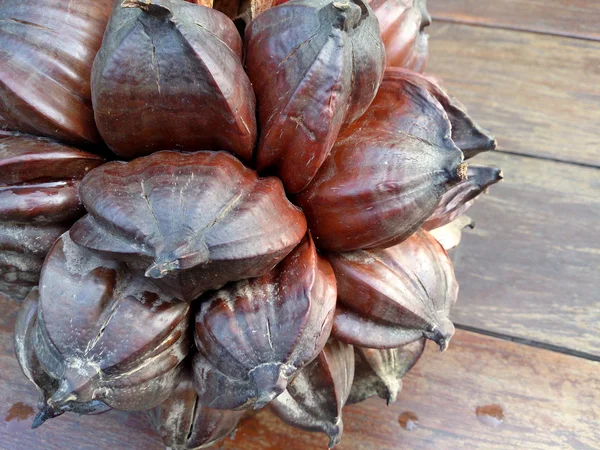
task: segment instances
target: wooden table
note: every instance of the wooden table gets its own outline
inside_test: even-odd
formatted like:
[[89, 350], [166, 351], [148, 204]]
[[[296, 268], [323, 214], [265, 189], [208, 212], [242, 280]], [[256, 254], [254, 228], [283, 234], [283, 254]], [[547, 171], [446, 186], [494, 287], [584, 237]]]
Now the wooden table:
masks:
[[[459, 328], [447, 352], [442, 355], [431, 346], [406, 379], [398, 401], [388, 407], [377, 398], [344, 409], [345, 434], [339, 449], [415, 449], [600, 448], [600, 4], [595, 0], [428, 0], [435, 24], [430, 29], [431, 54], [428, 72], [442, 77], [448, 90], [464, 102], [476, 120], [495, 132], [500, 144], [499, 151], [475, 158], [476, 163], [503, 167], [506, 179], [471, 210], [478, 228], [465, 234], [455, 257], [457, 275], [462, 287], [453, 317]], [[8, 450], [69, 449], [163, 449], [142, 414], [110, 412], [98, 417], [66, 415], [34, 431], [28, 430], [37, 395], [19, 371], [13, 353], [11, 334], [18, 305], [0, 299], [0, 418], [0, 448]], [[326, 448], [326, 436], [291, 429], [265, 410], [245, 418], [237, 432], [216, 448], [233, 449], [301, 449]]]

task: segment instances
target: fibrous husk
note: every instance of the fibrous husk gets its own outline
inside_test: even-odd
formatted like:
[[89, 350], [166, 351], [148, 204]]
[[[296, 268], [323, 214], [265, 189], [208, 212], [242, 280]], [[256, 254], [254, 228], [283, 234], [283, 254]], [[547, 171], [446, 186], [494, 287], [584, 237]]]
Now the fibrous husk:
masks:
[[286, 389], [288, 382], [322, 350], [330, 334], [336, 302], [335, 278], [328, 262], [317, 255], [313, 240], [307, 237], [293, 252], [274, 269], [263, 277], [237, 282], [203, 298], [197, 315], [195, 340], [199, 351], [194, 360], [195, 387], [203, 404], [220, 409], [261, 408]]
[[46, 254], [56, 239], [69, 228], [71, 224], [85, 213], [77, 192], [77, 188], [81, 179], [86, 173], [104, 162], [101, 157], [47, 139], [13, 135], [0, 137], [0, 292], [21, 301], [33, 287], [37, 285], [42, 264]]
[[380, 29], [386, 52], [386, 66], [391, 67], [401, 67], [423, 73], [428, 56], [428, 36], [423, 29], [431, 24], [431, 18], [426, 7], [426, 0], [371, 0], [369, 4], [378, 18]]
[[357, 403], [376, 395], [386, 400], [387, 404], [395, 402], [398, 394], [402, 388], [402, 379], [418, 360], [424, 351], [426, 340], [423, 338], [400, 347], [389, 349], [374, 349], [358, 347], [354, 347], [356, 364], [353, 384], [347, 403]]
[[259, 170], [275, 168], [288, 192], [294, 193], [303, 189], [314, 176], [329, 153], [341, 128], [354, 121], [363, 114], [375, 96], [383, 74], [385, 56], [375, 15], [364, 0], [293, 0], [262, 13], [246, 28], [246, 67], [257, 96], [259, 122], [261, 131], [257, 153], [257, 166]]
[[255, 172], [244, 167], [237, 159], [225, 152], [205, 152], [185, 153], [166, 151], [135, 160], [129, 163], [113, 162], [98, 168], [85, 177], [80, 188], [80, 195], [89, 214], [71, 227], [71, 238], [78, 244], [112, 258], [127, 262], [133, 269], [142, 271], [164, 290], [185, 301], [191, 301], [207, 290], [221, 288], [226, 282], [265, 275], [299, 243], [306, 232], [306, 223], [302, 212], [288, 201], [280, 181], [273, 177], [259, 178]]
[[90, 75], [93, 61], [101, 44], [103, 35], [114, 0], [1, 0], [0, 5], [0, 107], [0, 129], [13, 130], [75, 143], [96, 143], [100, 141], [91, 104]]
[[128, 271], [125, 264], [97, 257], [73, 243], [66, 232], [50, 250], [41, 273], [37, 316], [28, 320], [28, 324], [17, 336], [19, 359], [29, 377], [43, 393], [44, 403], [33, 425], [38, 426], [46, 420], [68, 411], [85, 412], [91, 407], [95, 412], [98, 405], [128, 411], [149, 409], [164, 401], [176, 386], [178, 373], [190, 347], [189, 330], [191, 310], [188, 304], [174, 301], [141, 276]]
[[501, 169], [489, 167], [470, 165], [467, 170], [467, 179], [462, 181], [451, 188], [443, 195], [436, 209], [423, 225], [423, 229], [430, 230], [441, 227], [449, 223], [468, 210], [472, 205], [476, 199], [492, 185], [497, 183], [503, 179], [503, 175]]
[[352, 252], [329, 254], [327, 257], [333, 267], [338, 285], [338, 304], [332, 332], [333, 337], [353, 345], [370, 348], [395, 348], [425, 337], [436, 342], [442, 351], [446, 350], [455, 328], [448, 318], [450, 308], [457, 300], [458, 288], [451, 261], [443, 247], [427, 231], [419, 230], [402, 243], [386, 249], [360, 250]]
[[447, 94], [433, 77], [426, 76], [412, 71], [399, 68], [393, 68], [395, 76], [399, 79], [403, 78], [412, 83], [418, 84], [431, 93], [442, 106], [448, 117], [452, 126], [451, 135], [452, 139], [456, 145], [463, 152], [465, 159], [469, 159], [482, 152], [493, 150], [497, 147], [497, 141], [491, 133], [479, 126], [468, 114], [465, 106], [455, 98]]
[[317, 358], [297, 374], [286, 390], [271, 403], [272, 410], [275, 414], [290, 425], [310, 431], [326, 433], [329, 437], [329, 449], [340, 443], [343, 431], [342, 409], [348, 399], [354, 378], [355, 359], [353, 347], [336, 340], [331, 340], [324, 348]]
[[409, 237], [433, 214], [443, 194], [455, 184], [466, 178], [466, 166], [462, 163], [463, 155], [450, 139], [451, 127], [446, 114], [437, 100], [423, 87], [402, 76], [395, 69], [388, 69], [374, 102], [363, 116], [340, 135], [330, 155], [308, 187], [294, 199], [303, 208], [316, 243], [319, 248], [335, 251], [347, 251], [359, 249], [392, 246]]
[[223, 439], [235, 430], [245, 411], [219, 410], [207, 407], [201, 403], [194, 389], [191, 371], [185, 370], [181, 372], [178, 386], [168, 399], [151, 410], [147, 411], [147, 415], [151, 423], [161, 437], [165, 446], [172, 450], [190, 450], [208, 447]]
[[130, 158], [146, 155], [159, 150], [227, 150], [250, 162], [257, 135], [254, 92], [241, 63], [242, 43], [238, 32], [232, 21], [222, 13], [203, 6], [177, 0], [123, 0], [116, 2], [106, 32], [102, 46], [94, 63], [92, 78], [92, 91], [95, 116], [100, 133], [110, 148], [121, 157]]
[[462, 236], [462, 231], [467, 227], [472, 229], [475, 228], [475, 222], [469, 217], [465, 215], [461, 215], [452, 221], [440, 227], [428, 231], [444, 248], [452, 256], [451, 250], [455, 249], [460, 244]]

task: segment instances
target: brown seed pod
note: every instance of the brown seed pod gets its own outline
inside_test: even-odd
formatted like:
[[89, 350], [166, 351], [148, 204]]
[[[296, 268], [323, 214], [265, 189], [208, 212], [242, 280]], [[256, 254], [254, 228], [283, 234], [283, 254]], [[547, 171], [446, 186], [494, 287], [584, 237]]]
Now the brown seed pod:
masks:
[[412, 83], [418, 84], [431, 93], [442, 106], [447, 114], [452, 126], [451, 135], [453, 141], [456, 145], [463, 152], [465, 159], [469, 159], [482, 152], [493, 150], [497, 147], [497, 142], [492, 134], [479, 126], [468, 114], [465, 106], [456, 99], [450, 96], [441, 88], [436, 80], [432, 78], [412, 71], [399, 68], [393, 68], [394, 76], [399, 79], [404, 79]]
[[261, 408], [286, 389], [289, 380], [322, 350], [330, 334], [336, 299], [335, 277], [328, 262], [317, 255], [313, 240], [308, 237], [285, 259], [274, 269], [265, 276], [232, 284], [205, 298], [196, 317], [195, 341], [200, 353], [194, 358], [194, 371], [195, 387], [201, 402], [210, 407], [225, 409]]
[[121, 157], [133, 158], [168, 149], [193, 150], [229, 150], [248, 162], [251, 158], [257, 135], [254, 94], [241, 62], [242, 42], [234, 23], [222, 13], [206, 7], [176, 0], [123, 0], [116, 2], [106, 32], [102, 46], [94, 63], [92, 78], [92, 92], [95, 116], [99, 131], [110, 148]]
[[426, 231], [420, 230], [400, 244], [386, 249], [356, 251], [327, 255], [333, 267], [338, 285], [338, 303], [332, 336], [349, 344], [370, 348], [395, 348], [425, 337], [436, 342], [442, 351], [446, 350], [455, 328], [448, 318], [450, 307], [456, 302], [458, 288], [451, 261], [443, 247]]
[[275, 178], [259, 178], [254, 171], [246, 168], [234, 157], [224, 152], [207, 152], [185, 153], [165, 151], [127, 163], [115, 162], [104, 165], [86, 176], [80, 187], [81, 198], [90, 214], [71, 227], [71, 237], [77, 244], [125, 262], [135, 270], [141, 270], [166, 292], [185, 301], [191, 301], [207, 290], [220, 288], [227, 282], [264, 275], [289, 253], [306, 234], [306, 223], [302, 212], [287, 200], [280, 181]]
[[192, 373], [185, 369], [181, 374], [178, 386], [170, 397], [159, 405], [146, 413], [151, 423], [162, 438], [164, 445], [173, 450], [188, 450], [208, 447], [226, 437], [234, 431], [245, 411], [219, 410], [207, 407], [200, 402], [193, 386]]
[[391, 246], [405, 239], [415, 232], [434, 211], [444, 193], [466, 176], [466, 166], [461, 163], [463, 155], [450, 138], [450, 123], [439, 103], [421, 86], [397, 75], [397, 71], [388, 68], [375, 100], [363, 117], [341, 133], [330, 155], [306, 190], [297, 195], [295, 201], [303, 208], [316, 243], [319, 248], [335, 251], [346, 251], [367, 248]]
[[391, 67], [400, 67], [423, 72], [428, 56], [428, 36], [423, 29], [431, 24], [431, 18], [426, 7], [426, 0], [371, 0], [369, 4], [377, 16], [386, 53], [386, 66]]
[[93, 60], [99, 48], [112, 5], [113, 0], [3, 0], [0, 4], [0, 75], [0, 129], [19, 131], [76, 143], [99, 142], [100, 138], [97, 131], [91, 106], [90, 75]]
[[467, 227], [472, 229], [475, 228], [475, 223], [471, 218], [465, 215], [461, 215], [452, 221], [440, 227], [428, 231], [444, 248], [451, 256], [453, 252], [450, 252], [460, 244], [462, 236], [462, 231]]
[[[61, 415], [66, 411], [48, 408], [46, 404], [58, 388], [58, 381], [47, 374], [36, 356], [33, 340], [37, 324], [39, 292], [37, 288], [33, 288], [25, 300], [17, 318], [15, 326], [14, 343], [17, 360], [23, 373], [36, 387], [40, 393], [40, 400], [38, 404], [41, 412], [34, 420], [31, 428], [37, 428], [47, 419]], [[104, 412], [111, 408], [103, 402], [96, 400], [81, 402], [75, 400], [68, 403], [68, 410], [79, 414], [96, 414]]]
[[257, 156], [257, 169], [276, 168], [288, 192], [294, 193], [300, 191], [310, 182], [329, 153], [342, 126], [352, 122], [362, 115], [374, 98], [383, 74], [385, 56], [375, 16], [364, 0], [293, 0], [261, 13], [246, 30], [246, 66], [257, 97], [261, 133]]
[[350, 393], [354, 375], [355, 362], [353, 346], [332, 339], [324, 348], [317, 358], [297, 374], [293, 381], [289, 383], [288, 388], [271, 403], [271, 408], [276, 415], [290, 425], [310, 431], [326, 433], [329, 437], [329, 449], [340, 443], [343, 431], [342, 410]]
[[497, 183], [503, 179], [503, 175], [500, 169], [488, 167], [470, 165], [467, 170], [467, 179], [455, 185], [443, 195], [436, 209], [423, 225], [423, 228], [427, 230], [438, 228], [451, 222], [471, 207], [477, 197], [479, 196], [492, 185]]
[[402, 379], [416, 363], [424, 351], [426, 340], [423, 338], [400, 347], [389, 349], [375, 349], [354, 347], [356, 364], [354, 380], [347, 403], [351, 404], [360, 402], [370, 397], [377, 395], [386, 400], [388, 405], [396, 401], [398, 393], [402, 390]]
[[47, 419], [71, 410], [81, 412], [77, 405], [101, 402], [112, 408], [129, 411], [145, 410], [153, 407], [165, 400], [175, 388], [182, 362], [190, 348], [189, 330], [190, 306], [166, 296], [142, 276], [128, 272], [125, 264], [97, 257], [73, 243], [66, 232], [50, 250], [41, 273], [38, 312], [31, 338], [25, 345], [25, 355], [33, 350], [45, 377], [53, 380], [39, 386], [44, 392], [45, 403], [34, 423], [38, 426]]
[[46, 254], [56, 239], [69, 228], [71, 224], [85, 213], [77, 192], [78, 183], [88, 171], [104, 162], [101, 157], [46, 139], [21, 136], [0, 136], [0, 292], [21, 301], [33, 286], [37, 285], [42, 264]]

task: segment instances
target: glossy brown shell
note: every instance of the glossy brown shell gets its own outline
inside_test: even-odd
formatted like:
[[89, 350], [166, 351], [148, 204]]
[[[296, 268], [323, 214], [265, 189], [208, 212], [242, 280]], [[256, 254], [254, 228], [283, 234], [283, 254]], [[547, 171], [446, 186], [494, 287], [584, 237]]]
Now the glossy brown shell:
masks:
[[158, 285], [180, 299], [191, 301], [207, 290], [221, 288], [226, 282], [265, 275], [299, 243], [306, 231], [306, 223], [302, 212], [287, 200], [281, 182], [275, 178], [259, 178], [254, 171], [246, 168], [234, 157], [224, 152], [207, 152], [185, 153], [168, 151], [155, 153], [128, 163], [114, 162], [105, 165], [87, 175], [80, 186], [80, 195], [89, 214], [74, 225], [70, 233], [76, 243], [110, 257], [127, 262], [133, 269], [141, 270]]
[[116, 2], [102, 45], [94, 64], [92, 79], [93, 104], [99, 131], [110, 148], [123, 158], [134, 158], [162, 150], [229, 150], [248, 162], [251, 158], [257, 135], [254, 93], [241, 63], [242, 45], [240, 36], [233, 22], [221, 12], [202, 6], [177, 0], [125, 0]]
[[162, 439], [165, 446], [173, 450], [190, 450], [208, 447], [226, 437], [234, 431], [245, 411], [219, 410], [207, 407], [200, 402], [193, 386], [192, 373], [185, 369], [181, 374], [178, 386], [168, 399], [146, 413], [151, 423]]
[[462, 214], [471, 207], [477, 197], [487, 190], [492, 185], [497, 183], [503, 179], [503, 175], [501, 170], [497, 168], [469, 165], [467, 172], [467, 179], [455, 185], [443, 195], [436, 209], [423, 225], [423, 229], [430, 230], [446, 225]]
[[466, 175], [462, 163], [463, 155], [450, 138], [451, 127], [444, 110], [428, 91], [419, 85], [397, 75], [396, 71], [388, 69], [375, 100], [366, 113], [340, 135], [330, 155], [306, 190], [295, 196], [295, 202], [303, 208], [316, 243], [319, 248], [336, 251], [346, 251], [367, 248], [391, 246], [404, 240], [417, 230], [434, 211], [443, 194]]
[[465, 159], [469, 159], [482, 152], [493, 150], [497, 147], [497, 142], [492, 134], [478, 125], [469, 115], [464, 105], [444, 91], [435, 79], [412, 71], [399, 68], [387, 69], [393, 72], [395, 77], [399, 79], [404, 79], [408, 82], [418, 84], [428, 91], [441, 105], [448, 116], [452, 127], [451, 132], [452, 139], [456, 145], [463, 152]]
[[353, 346], [332, 339], [325, 347], [318, 357], [302, 370], [288, 386], [289, 387], [270, 404], [274, 413], [288, 424], [310, 431], [326, 433], [329, 437], [329, 449], [340, 443], [343, 431], [342, 410], [349, 396], [354, 376], [355, 361]]
[[420, 358], [425, 348], [426, 340], [423, 338], [397, 348], [389, 349], [374, 349], [358, 347], [354, 347], [356, 364], [353, 384], [347, 403], [357, 403], [376, 395], [386, 400], [388, 404], [396, 401], [398, 393], [402, 390], [402, 379]]
[[374, 98], [383, 74], [385, 56], [375, 16], [364, 0], [294, 0], [261, 13], [246, 29], [246, 67], [257, 96], [259, 120], [261, 131], [257, 156], [257, 169], [275, 168], [288, 192], [294, 193], [303, 189], [314, 176], [329, 153], [342, 126], [352, 122], [362, 115]]
[[378, 19], [386, 54], [386, 66], [391, 67], [400, 67], [409, 69], [419, 72], [423, 72], [428, 56], [428, 36], [423, 29], [431, 24], [431, 18], [426, 8], [426, 0], [373, 0], [368, 2]]
[[321, 351], [330, 334], [336, 299], [335, 277], [328, 262], [317, 255], [314, 243], [307, 237], [285, 260], [265, 276], [232, 284], [203, 299], [196, 320], [195, 342], [200, 352], [194, 359], [194, 371], [195, 387], [203, 404], [220, 409], [261, 408], [286, 389], [288, 382]]
[[46, 254], [56, 239], [69, 228], [71, 224], [85, 213], [77, 192], [79, 182], [87, 172], [104, 162], [101, 157], [46, 139], [21, 136], [0, 136], [0, 292], [21, 301], [33, 286], [37, 285], [42, 264]]
[[442, 351], [446, 349], [454, 332], [454, 327], [448, 318], [450, 307], [457, 301], [458, 287], [451, 261], [443, 247], [426, 231], [420, 230], [400, 244], [386, 249], [358, 251], [327, 255], [333, 267], [338, 285], [338, 303], [332, 336], [349, 344], [371, 348], [395, 348], [425, 337], [436, 342]]
[[91, 103], [90, 76], [93, 60], [101, 44], [104, 31], [114, 0], [1, 0], [0, 5], [0, 83], [0, 129], [14, 130], [76, 143], [98, 142], [100, 138], [96, 127]]
[[65, 409], [53, 409], [46, 406], [47, 402], [55, 393], [58, 388], [57, 380], [51, 377], [40, 364], [35, 351], [33, 340], [37, 324], [39, 293], [38, 288], [33, 288], [25, 299], [15, 324], [14, 343], [16, 357], [23, 374], [35, 385], [40, 394], [40, 400], [41, 410], [32, 423], [32, 428], [36, 428], [43, 424], [47, 419], [56, 417], [63, 414], [66, 410], [80, 414], [96, 414], [104, 412], [111, 408], [103, 402], [96, 400], [86, 402], [70, 401]]
[[45, 262], [40, 279], [40, 293], [38, 315], [31, 343], [41, 367], [47, 375], [55, 380], [57, 388], [47, 399], [41, 415], [53, 417], [52, 411], [70, 411], [72, 402], [86, 403], [98, 400], [113, 408], [128, 411], [149, 409], [164, 401], [175, 388], [181, 365], [190, 348], [189, 330], [191, 310], [188, 304], [178, 302], [163, 293], [141, 276], [128, 271], [125, 264], [97, 257], [73, 243], [66, 232], [52, 248]]

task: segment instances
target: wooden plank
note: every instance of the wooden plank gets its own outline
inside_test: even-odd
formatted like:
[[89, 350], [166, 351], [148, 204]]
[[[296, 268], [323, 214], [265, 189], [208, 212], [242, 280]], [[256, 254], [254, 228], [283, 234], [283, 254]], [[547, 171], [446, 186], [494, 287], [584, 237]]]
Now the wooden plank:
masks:
[[576, 37], [585, 39], [600, 40], [600, 7], [597, 0], [498, 0], [494, 1], [470, 0], [429, 0], [427, 6], [434, 19], [443, 20], [505, 28]]
[[[600, 412], [596, 406], [600, 396], [599, 363], [458, 330], [448, 351], [442, 354], [430, 344], [422, 358], [404, 380], [404, 388], [397, 402], [387, 407], [382, 399], [370, 399], [363, 403], [343, 408], [344, 435], [338, 448], [342, 450], [357, 449], [504, 449], [596, 448], [600, 440]], [[327, 438], [316, 434], [296, 431], [290, 437], [291, 429], [265, 411], [246, 419], [232, 440], [226, 441], [223, 448], [252, 450], [285, 448], [292, 450], [326, 448]], [[415, 415], [418, 419], [417, 429], [403, 429], [399, 422]], [[502, 422], [480, 411], [498, 412], [498, 406], [503, 416]]]
[[442, 78], [448, 90], [462, 101], [476, 120], [495, 134], [499, 142], [499, 148], [515, 152], [596, 166], [600, 166], [600, 42], [588, 41], [529, 33], [438, 22], [430, 28], [430, 55], [427, 72]]
[[491, 188], [491, 195], [484, 196], [468, 213], [477, 223], [475, 230], [466, 230], [454, 257], [456, 274], [460, 284], [459, 301], [450, 315], [455, 322], [482, 329], [538, 341], [600, 356], [600, 170], [567, 164], [493, 152], [475, 157], [475, 163], [503, 168], [505, 181]]
[[[344, 411], [345, 432], [340, 449], [457, 448], [490, 449], [521, 448], [535, 449], [558, 448], [591, 448], [600, 441], [600, 419], [597, 405], [600, 401], [599, 363], [458, 330], [447, 352], [441, 355], [434, 346], [429, 346], [425, 355], [405, 379], [399, 402], [387, 407], [382, 399], [371, 399], [361, 404], [348, 406]], [[36, 403], [36, 392], [20, 372], [13, 354], [12, 331], [18, 305], [0, 300], [0, 308], [3, 312], [0, 322], [0, 417], [4, 417], [4, 427], [0, 426], [0, 450], [110, 450], [122, 448], [156, 450], [164, 448], [141, 413], [129, 414], [113, 411], [97, 416], [79, 416], [68, 414], [48, 422], [36, 430], [28, 430]], [[254, 450], [263, 449], [326, 449], [327, 439], [324, 435], [300, 431], [289, 427], [265, 410], [256, 414], [251, 412], [234, 435], [214, 448]], [[485, 416], [477, 417], [476, 410], [487, 405], [499, 405], [505, 420], [496, 428], [486, 424], [497, 424], [498, 420]], [[401, 428], [400, 418], [418, 416], [418, 427], [411, 431]]]

